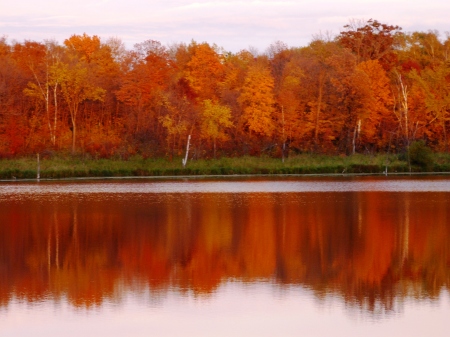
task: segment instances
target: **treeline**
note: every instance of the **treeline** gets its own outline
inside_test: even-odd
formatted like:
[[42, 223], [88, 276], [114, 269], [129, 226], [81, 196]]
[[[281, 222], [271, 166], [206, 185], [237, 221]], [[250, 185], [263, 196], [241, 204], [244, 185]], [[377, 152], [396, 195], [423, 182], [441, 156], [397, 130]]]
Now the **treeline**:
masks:
[[293, 153], [318, 153], [341, 154], [386, 152], [403, 152], [413, 140], [422, 140], [435, 151], [448, 151], [448, 137], [450, 102], [450, 36], [442, 40], [436, 31], [404, 33], [400, 27], [369, 20], [350, 22], [337, 37], [318, 36], [306, 47], [289, 47], [281, 42], [273, 43], [262, 55], [245, 49], [235, 54], [208, 43], [175, 44], [167, 47], [156, 41], [146, 40], [129, 51], [119, 39], [113, 38], [103, 41], [97, 36], [73, 35], [61, 45], [54, 41], [29, 41], [8, 43], [6, 37], [0, 38], [0, 159], [37, 153], [50, 155], [56, 152], [88, 153], [95, 157], [111, 157], [126, 158], [137, 153], [145, 157], [179, 156], [183, 154], [189, 138], [191, 158], [210, 158], [218, 156], [265, 155], [283, 157]]

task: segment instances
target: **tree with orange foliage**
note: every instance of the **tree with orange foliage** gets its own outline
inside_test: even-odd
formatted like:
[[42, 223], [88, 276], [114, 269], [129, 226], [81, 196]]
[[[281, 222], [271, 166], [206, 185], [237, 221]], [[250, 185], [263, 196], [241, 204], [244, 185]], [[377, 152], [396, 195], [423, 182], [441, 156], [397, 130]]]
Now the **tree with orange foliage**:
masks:
[[190, 139], [194, 127], [196, 116], [196, 111], [194, 110], [192, 105], [186, 97], [179, 99], [176, 97], [164, 97], [163, 102], [163, 109], [164, 113], [158, 119], [159, 122], [166, 131], [166, 137], [167, 147], [171, 160], [175, 154], [181, 154], [184, 139]]
[[369, 104], [369, 99], [370, 91], [366, 76], [356, 68], [352, 56], [346, 49], [339, 51], [328, 59], [327, 62], [331, 67], [330, 72], [329, 104], [329, 114], [328, 121], [332, 121], [333, 125], [331, 136], [340, 151], [349, 154], [355, 154], [357, 148], [360, 144], [360, 133], [362, 120], [367, 118], [367, 107]]
[[135, 45], [135, 50], [127, 55], [129, 59], [126, 72], [123, 74], [120, 89], [116, 91], [116, 95], [119, 100], [135, 110], [136, 117], [134, 129], [135, 133], [146, 130], [144, 122], [151, 122], [151, 115], [153, 120], [157, 120], [158, 116], [152, 116], [152, 113], [158, 105], [162, 104], [163, 98], [163, 92], [169, 84], [169, 77], [173, 68], [173, 64], [168, 59], [168, 54], [166, 49], [157, 41], [150, 40], [140, 44]]
[[390, 81], [385, 71], [378, 60], [369, 60], [360, 63], [356, 68], [366, 74], [366, 80], [368, 80], [370, 89], [370, 103], [366, 105], [367, 112], [366, 116], [361, 123], [361, 134], [362, 140], [367, 146], [371, 146], [380, 151], [386, 144], [388, 139], [390, 139], [390, 133], [395, 130], [394, 120], [391, 112], [393, 103], [392, 94], [390, 88]]
[[277, 129], [282, 141], [282, 157], [284, 161], [286, 149], [286, 145], [287, 141], [290, 145], [293, 141], [296, 148], [300, 148], [298, 140], [301, 135], [305, 133], [306, 129], [305, 125], [301, 121], [301, 116], [303, 113], [304, 109], [302, 105], [301, 95], [302, 85], [301, 80], [304, 75], [299, 60], [298, 53], [295, 53], [285, 66], [281, 77], [276, 96], [277, 104], [277, 120], [278, 124]]
[[277, 41], [269, 46], [267, 52], [272, 73], [274, 80], [274, 94], [276, 102], [276, 111], [275, 113], [277, 124], [276, 128], [278, 137], [281, 141], [281, 154], [283, 163], [286, 153], [286, 145], [289, 138], [289, 143], [292, 141], [293, 129], [298, 129], [294, 132], [301, 132], [299, 129], [299, 92], [300, 78], [303, 74], [299, 66], [297, 55], [293, 50], [289, 49], [287, 45], [281, 41]]
[[41, 104], [43, 101], [45, 108], [45, 117], [49, 132], [51, 144], [56, 147], [58, 116], [59, 79], [56, 75], [56, 68], [61, 59], [63, 52], [62, 47], [53, 41], [46, 41], [45, 44], [30, 41], [26, 41], [22, 44], [16, 44], [14, 47], [14, 53], [18, 59], [18, 63], [25, 67], [31, 74], [31, 79], [24, 91], [25, 95], [36, 98]]
[[396, 60], [396, 55], [394, 52], [394, 48], [397, 44], [401, 29], [401, 27], [381, 23], [376, 20], [371, 19], [366, 22], [353, 21], [344, 26], [345, 30], [341, 32], [337, 39], [340, 44], [349, 49], [355, 54], [356, 58], [355, 60], [357, 64], [364, 61], [371, 60], [379, 60], [380, 64], [386, 69], [390, 69]]
[[86, 63], [90, 63], [94, 60], [95, 55], [100, 48], [101, 44], [99, 37], [95, 35], [91, 37], [85, 33], [82, 35], [73, 35], [69, 38], [64, 41], [64, 43], [68, 49], [74, 51], [78, 56], [81, 61], [85, 61]]
[[260, 62], [256, 62], [249, 67], [239, 99], [243, 112], [244, 127], [251, 134], [263, 137], [271, 137], [275, 128], [275, 124], [273, 119], [274, 107], [275, 102], [273, 93], [274, 81], [269, 68], [264, 64]]
[[29, 144], [39, 139], [39, 135], [35, 133], [38, 122], [37, 115], [35, 109], [38, 104], [35, 100], [23, 96], [23, 91], [30, 79], [30, 72], [19, 58], [14, 52], [14, 46], [9, 45], [5, 37], [1, 37], [0, 40], [0, 156], [19, 156], [30, 150]]
[[188, 49], [192, 55], [184, 71], [184, 76], [195, 94], [196, 94], [200, 103], [207, 99], [217, 100], [219, 96], [219, 84], [222, 82], [224, 74], [224, 68], [216, 46], [211, 46], [206, 43], [199, 44], [192, 42]]
[[236, 153], [246, 153], [246, 149], [241, 147], [237, 148], [236, 149], [235, 144], [240, 144], [245, 143], [248, 137], [244, 130], [244, 125], [245, 121], [242, 117], [242, 106], [239, 101], [241, 90], [244, 84], [248, 68], [255, 61], [253, 56], [249, 51], [243, 50], [235, 54], [230, 53], [225, 56], [224, 63], [224, 78], [219, 87], [220, 95], [220, 103], [229, 107], [231, 112], [231, 121], [235, 127], [228, 129], [228, 133], [233, 142], [227, 143], [233, 147], [231, 151], [239, 151]]
[[427, 68], [422, 71], [420, 75], [414, 70], [412, 77], [416, 79], [424, 90], [426, 95], [425, 98], [425, 102], [427, 110], [434, 118], [429, 122], [437, 121], [441, 129], [442, 135], [441, 141], [442, 149], [448, 152], [447, 128], [447, 124], [450, 119], [450, 67], [448, 62], [442, 62], [439, 64], [432, 68]]
[[296, 55], [298, 66], [302, 71], [301, 84], [299, 94], [301, 98], [301, 116], [304, 132], [302, 132], [303, 148], [316, 152], [327, 150], [330, 146], [330, 142], [335, 139], [329, 106], [329, 100], [332, 88], [331, 89], [330, 76], [332, 71], [332, 67], [327, 60], [336, 52], [337, 47], [336, 43], [323, 40], [315, 40], [307, 47], [297, 50], [298, 55]]

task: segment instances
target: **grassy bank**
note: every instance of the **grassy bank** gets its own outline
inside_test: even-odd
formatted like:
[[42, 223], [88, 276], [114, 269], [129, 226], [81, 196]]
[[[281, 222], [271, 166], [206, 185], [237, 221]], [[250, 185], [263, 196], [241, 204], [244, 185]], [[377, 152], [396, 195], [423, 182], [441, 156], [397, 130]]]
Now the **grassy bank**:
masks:
[[[237, 158], [222, 158], [214, 160], [190, 160], [185, 169], [182, 166], [180, 157], [171, 161], [164, 159], [144, 159], [139, 156], [126, 161], [110, 159], [92, 159], [76, 157], [60, 157], [40, 160], [40, 175], [41, 179], [56, 178], [87, 177], [159, 176], [202, 175], [264, 174], [306, 174], [361, 173], [382, 174], [387, 166], [389, 173], [410, 172], [410, 167], [406, 160], [400, 160], [397, 155], [363, 155], [346, 156], [300, 155], [286, 159], [284, 163], [278, 158], [241, 157]], [[35, 157], [15, 159], [0, 160], [0, 179], [35, 179], [37, 171], [37, 162]], [[422, 172], [426, 171], [441, 172], [450, 172], [450, 154], [433, 154], [433, 165], [426, 168], [415, 165], [411, 165], [411, 172]]]

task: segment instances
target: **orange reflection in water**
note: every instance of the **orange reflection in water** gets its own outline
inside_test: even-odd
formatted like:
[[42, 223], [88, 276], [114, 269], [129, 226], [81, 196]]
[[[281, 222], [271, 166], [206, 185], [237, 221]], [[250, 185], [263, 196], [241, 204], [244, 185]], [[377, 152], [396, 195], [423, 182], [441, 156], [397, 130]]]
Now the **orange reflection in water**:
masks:
[[89, 307], [99, 305], [107, 299], [115, 301], [129, 291], [147, 289], [163, 292], [173, 288], [203, 294], [211, 294], [224, 280], [235, 279], [244, 282], [265, 280], [282, 285], [299, 285], [312, 289], [319, 297], [329, 293], [341, 295], [347, 302], [372, 311], [380, 304], [386, 310], [393, 309], [395, 301], [407, 298], [437, 298], [443, 288], [449, 289], [450, 279], [449, 219], [450, 193], [440, 193], [329, 192], [324, 193], [222, 194], [117, 194], [65, 195], [51, 199], [24, 196], [18, 200], [0, 202], [0, 305], [7, 306], [13, 297], [32, 302], [47, 298], [56, 299], [67, 298], [73, 305]]

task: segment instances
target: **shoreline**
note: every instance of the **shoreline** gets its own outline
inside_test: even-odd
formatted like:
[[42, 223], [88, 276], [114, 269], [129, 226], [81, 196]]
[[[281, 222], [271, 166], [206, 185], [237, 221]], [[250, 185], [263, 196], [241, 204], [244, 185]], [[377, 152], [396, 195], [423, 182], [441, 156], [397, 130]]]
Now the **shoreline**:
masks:
[[441, 176], [446, 177], [450, 177], [450, 172], [394, 172], [389, 174], [379, 173], [343, 173], [345, 174], [333, 173], [279, 174], [236, 174], [214, 175], [175, 175], [131, 176], [93, 176], [75, 177], [53, 178], [43, 178], [5, 179], [0, 179], [0, 183], [11, 183], [34, 182], [56, 182], [91, 181], [103, 181], [138, 180], [181, 180], [190, 179], [194, 180], [211, 179], [221, 179], [225, 180], [229, 179], [250, 178], [341, 178], [364, 177], [377, 177], [381, 178], [404, 177], [423, 177], [432, 176], [436, 177]]
[[245, 157], [190, 160], [186, 167], [182, 167], [181, 158], [176, 158], [171, 161], [164, 158], [146, 158], [136, 157], [128, 160], [112, 159], [98, 159], [74, 157], [58, 158], [44, 158], [38, 163], [35, 158], [28, 157], [24, 158], [0, 160], [0, 182], [29, 181], [116, 179], [172, 179], [205, 178], [252, 177], [316, 177], [369, 176], [450, 175], [450, 154], [433, 154], [433, 164], [427, 167], [416, 165], [410, 165], [405, 161], [400, 160], [398, 155], [362, 155], [358, 154], [350, 156], [298, 155], [287, 159], [283, 163], [280, 158], [258, 157]]

